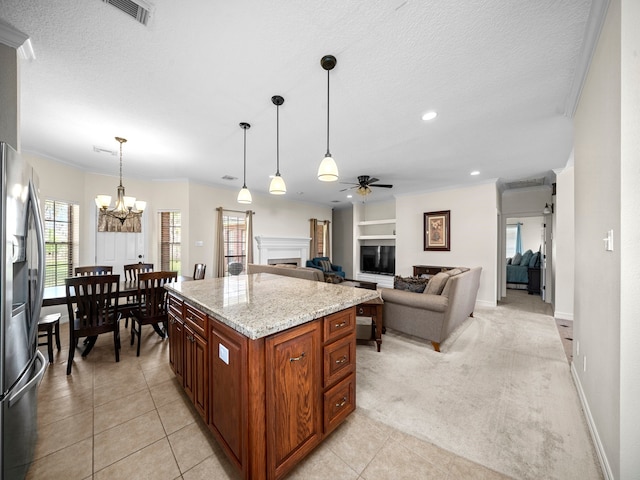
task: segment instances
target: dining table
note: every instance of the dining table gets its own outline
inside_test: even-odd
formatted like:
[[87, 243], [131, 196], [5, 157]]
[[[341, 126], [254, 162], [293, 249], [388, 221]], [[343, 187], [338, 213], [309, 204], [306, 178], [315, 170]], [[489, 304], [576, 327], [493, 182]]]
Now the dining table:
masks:
[[[42, 307], [65, 305], [67, 304], [66, 285], [58, 285], [44, 288]], [[133, 296], [137, 295], [138, 289], [138, 281], [120, 281], [118, 295], [120, 298]], [[83, 357], [89, 354], [95, 343], [98, 337], [88, 337], [85, 341], [86, 346], [82, 354]], [[177, 276], [177, 282], [192, 281], [194, 277], [186, 276]], [[159, 328], [157, 324], [153, 324], [153, 328], [160, 337], [164, 338], [164, 332]]]

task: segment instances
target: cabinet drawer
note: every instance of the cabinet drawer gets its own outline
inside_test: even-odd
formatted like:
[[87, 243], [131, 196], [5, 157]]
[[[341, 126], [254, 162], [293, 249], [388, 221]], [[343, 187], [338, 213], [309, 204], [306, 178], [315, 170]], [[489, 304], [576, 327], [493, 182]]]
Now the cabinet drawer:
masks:
[[371, 305], [361, 304], [357, 306], [356, 307], [356, 314], [359, 316], [369, 317], [376, 316], [377, 314], [377, 309], [376, 305]]
[[324, 432], [327, 434], [337, 427], [351, 412], [355, 410], [356, 403], [355, 390], [355, 373], [353, 373], [335, 386], [327, 391], [324, 395]]
[[324, 347], [324, 387], [328, 387], [348, 374], [355, 371], [355, 335], [349, 335]]
[[183, 316], [182, 311], [183, 306], [183, 302], [177, 298], [171, 295], [168, 296], [168, 301], [169, 309], [172, 313], [180, 318], [184, 317]]
[[207, 338], [207, 315], [187, 304], [185, 306], [185, 322], [188, 323], [191, 328], [203, 338]]
[[324, 320], [324, 342], [327, 343], [355, 331], [355, 308], [354, 307], [326, 316]]

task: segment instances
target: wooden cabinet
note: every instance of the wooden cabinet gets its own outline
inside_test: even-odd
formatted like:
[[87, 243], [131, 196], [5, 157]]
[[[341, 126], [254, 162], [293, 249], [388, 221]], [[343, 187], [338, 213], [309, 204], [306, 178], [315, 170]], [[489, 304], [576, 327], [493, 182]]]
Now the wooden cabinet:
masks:
[[528, 282], [527, 289], [529, 294], [541, 294], [541, 268], [528, 268]]
[[320, 322], [314, 321], [266, 338], [265, 344], [267, 373], [266, 382], [266, 399], [267, 443], [270, 447], [267, 452], [268, 467], [272, 478], [278, 478], [285, 474], [320, 442], [322, 435], [321, 361], [320, 356], [321, 341]]
[[435, 266], [419, 265], [413, 265], [413, 276], [417, 276], [426, 275], [430, 277], [440, 272], [452, 269], [452, 267]]
[[303, 458], [309, 453], [355, 409], [355, 306], [263, 338], [252, 340], [170, 294], [170, 362], [185, 391], [232, 463], [242, 472], [243, 478], [254, 480], [282, 478]]

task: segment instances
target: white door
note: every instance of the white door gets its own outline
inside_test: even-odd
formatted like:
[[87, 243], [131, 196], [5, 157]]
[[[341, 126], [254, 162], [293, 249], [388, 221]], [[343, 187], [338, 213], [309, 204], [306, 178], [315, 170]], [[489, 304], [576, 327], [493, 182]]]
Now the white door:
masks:
[[113, 273], [123, 275], [124, 273], [123, 265], [144, 262], [144, 232], [140, 233], [120, 232], [97, 232], [96, 245], [96, 265], [109, 265], [113, 267]]

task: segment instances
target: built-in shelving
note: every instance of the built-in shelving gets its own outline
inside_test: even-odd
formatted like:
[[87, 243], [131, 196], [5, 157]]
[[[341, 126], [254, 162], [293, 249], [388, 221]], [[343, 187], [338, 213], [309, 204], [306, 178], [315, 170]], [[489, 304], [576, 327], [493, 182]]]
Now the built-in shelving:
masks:
[[389, 239], [394, 240], [396, 239], [396, 235], [392, 234], [386, 234], [382, 235], [361, 235], [357, 238], [360, 240], [374, 240]]
[[[396, 240], [395, 230], [393, 230], [393, 233], [377, 233], [383, 231], [388, 231], [388, 229], [383, 228], [382, 230], [378, 229], [376, 233], [368, 233], [366, 228], [363, 229], [361, 228], [357, 237], [358, 240]], [[396, 221], [395, 219], [383, 219], [379, 220], [375, 220], [361, 221], [356, 224], [360, 227], [365, 227], [385, 225], [395, 225]]]
[[394, 219], [381, 219], [383, 220], [379, 220], [361, 221], [357, 224], [361, 226], [372, 225], [394, 224], [395, 224], [396, 220]]

